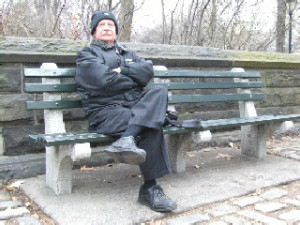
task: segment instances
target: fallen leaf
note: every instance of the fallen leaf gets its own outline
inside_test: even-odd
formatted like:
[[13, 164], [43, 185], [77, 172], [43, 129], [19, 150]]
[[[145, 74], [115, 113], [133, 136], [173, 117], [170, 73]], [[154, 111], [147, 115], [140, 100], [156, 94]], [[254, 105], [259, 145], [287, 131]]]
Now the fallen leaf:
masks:
[[258, 195], [260, 195], [262, 191], [260, 188], [257, 188], [255, 193]]
[[219, 153], [216, 158], [218, 159], [221, 158], [226, 158], [228, 160], [232, 159], [231, 158], [231, 156], [227, 154]]
[[83, 171], [90, 171], [95, 169], [93, 168], [85, 167], [87, 166], [85, 165], [81, 167], [80, 170]]
[[202, 167], [198, 165], [193, 165], [193, 167], [197, 168], [195, 169], [200, 169]]
[[210, 149], [203, 149], [202, 152], [210, 152]]
[[21, 184], [25, 182], [24, 180], [20, 180], [22, 181], [17, 181], [11, 184], [10, 187], [15, 188], [19, 188]]
[[189, 153], [187, 153], [187, 156], [190, 157], [195, 157], [195, 154]]

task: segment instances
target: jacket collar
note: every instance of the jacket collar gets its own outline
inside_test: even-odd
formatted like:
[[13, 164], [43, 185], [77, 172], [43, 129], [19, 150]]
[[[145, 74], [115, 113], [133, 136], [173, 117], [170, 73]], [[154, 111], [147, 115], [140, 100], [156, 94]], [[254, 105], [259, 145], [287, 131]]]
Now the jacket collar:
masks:
[[117, 41], [114, 42], [114, 44], [111, 44], [101, 40], [99, 40], [95, 38], [93, 38], [91, 42], [91, 45], [95, 45], [100, 47], [104, 50], [110, 50], [116, 47], [118, 52], [118, 53], [123, 54], [129, 51], [126, 46], [122, 45], [118, 45]]
[[93, 38], [91, 42], [91, 45], [95, 45], [100, 47], [104, 50], [109, 50], [114, 48], [117, 44], [116, 42], [113, 44], [108, 43], [104, 41], [96, 39], [97, 38]]

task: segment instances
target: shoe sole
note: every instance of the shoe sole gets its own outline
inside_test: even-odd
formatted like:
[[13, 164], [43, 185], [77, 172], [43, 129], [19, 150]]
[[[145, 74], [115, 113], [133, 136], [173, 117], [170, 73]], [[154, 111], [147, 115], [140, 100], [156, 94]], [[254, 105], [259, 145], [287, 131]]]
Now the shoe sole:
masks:
[[122, 151], [118, 152], [113, 149], [107, 148], [103, 151], [106, 152], [115, 162], [129, 164], [134, 165], [138, 165], [146, 161], [146, 154], [141, 154], [134, 152], [130, 150], [122, 149]]
[[145, 199], [139, 197], [138, 199], [138, 203], [140, 203], [142, 205], [148, 206], [151, 210], [159, 212], [170, 212], [176, 209], [178, 207], [176, 206], [171, 206], [162, 208], [158, 207], [154, 207], [153, 205], [149, 204], [150, 203], [146, 200], [143, 200]]

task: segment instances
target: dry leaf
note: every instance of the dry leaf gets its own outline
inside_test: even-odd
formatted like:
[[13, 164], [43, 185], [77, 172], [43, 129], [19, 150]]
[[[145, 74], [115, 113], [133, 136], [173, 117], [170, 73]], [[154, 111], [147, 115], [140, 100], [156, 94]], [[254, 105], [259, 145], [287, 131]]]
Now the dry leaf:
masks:
[[260, 188], [257, 188], [255, 193], [258, 195], [260, 195], [262, 191]]
[[200, 169], [202, 167], [198, 165], [193, 165], [193, 167], [197, 168], [195, 169]]
[[82, 171], [89, 171], [94, 170], [94, 168], [90, 168], [86, 167], [86, 165], [83, 166], [79, 169]]
[[9, 187], [14, 188], [19, 188], [21, 184], [25, 182], [24, 180], [20, 180], [22, 181], [17, 181], [11, 184]]
[[221, 158], [226, 158], [228, 160], [232, 159], [231, 158], [231, 156], [227, 154], [219, 153], [221, 154], [218, 154], [216, 158], [218, 159]]
[[187, 156], [190, 157], [195, 157], [195, 154], [189, 153], [187, 153]]
[[210, 149], [203, 149], [202, 152], [210, 152]]

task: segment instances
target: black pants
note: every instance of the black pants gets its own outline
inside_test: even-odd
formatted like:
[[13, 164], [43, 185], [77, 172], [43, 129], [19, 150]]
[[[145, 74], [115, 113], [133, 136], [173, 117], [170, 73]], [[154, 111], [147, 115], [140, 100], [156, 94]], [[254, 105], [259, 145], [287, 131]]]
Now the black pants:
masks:
[[168, 102], [167, 90], [165, 87], [158, 86], [142, 92], [138, 99], [134, 101], [106, 108], [100, 111], [90, 122], [90, 131], [116, 136], [120, 136], [126, 129], [129, 124], [142, 126], [147, 128], [140, 134], [141, 139], [138, 142], [138, 147], [143, 149], [147, 152], [146, 161], [139, 166], [145, 179], [155, 179], [171, 172], [170, 164], [167, 150], [163, 134], [162, 128], [165, 118]]

